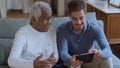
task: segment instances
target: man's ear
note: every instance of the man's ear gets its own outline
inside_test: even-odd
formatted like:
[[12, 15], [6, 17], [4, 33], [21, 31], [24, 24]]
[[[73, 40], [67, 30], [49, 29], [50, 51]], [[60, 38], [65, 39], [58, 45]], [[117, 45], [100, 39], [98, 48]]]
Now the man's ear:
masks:
[[71, 14], [70, 15], [70, 11], [68, 14], [69, 18]]
[[69, 19], [71, 17], [71, 13], [68, 13]]
[[36, 23], [36, 20], [34, 16], [31, 18], [31, 22], [33, 23]]

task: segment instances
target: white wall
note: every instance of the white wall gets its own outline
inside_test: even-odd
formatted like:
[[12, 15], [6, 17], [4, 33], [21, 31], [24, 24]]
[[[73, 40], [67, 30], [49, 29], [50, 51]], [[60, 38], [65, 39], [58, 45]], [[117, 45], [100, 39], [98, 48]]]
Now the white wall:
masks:
[[6, 0], [0, 0], [0, 8], [1, 18], [6, 18], [7, 16], [7, 11]]
[[59, 16], [64, 16], [65, 12], [65, 7], [64, 9], [65, 5], [64, 7], [65, 3], [65, 0], [58, 0], [58, 4], [57, 8], [58, 6], [57, 11], [58, 11], [57, 14]]

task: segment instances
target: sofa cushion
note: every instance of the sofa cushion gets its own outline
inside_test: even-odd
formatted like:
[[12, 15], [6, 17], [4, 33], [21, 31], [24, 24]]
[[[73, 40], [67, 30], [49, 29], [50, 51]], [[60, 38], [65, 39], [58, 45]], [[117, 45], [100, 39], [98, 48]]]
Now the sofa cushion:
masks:
[[90, 12], [86, 14], [86, 20], [94, 23], [97, 24], [96, 13], [94, 12]]
[[11, 68], [7, 65], [0, 65], [0, 68]]
[[52, 26], [53, 26], [55, 30], [62, 24], [65, 23], [71, 19], [68, 17], [59, 17], [57, 18], [53, 18], [52, 22]]
[[0, 38], [14, 38], [14, 36], [17, 30], [22, 26], [26, 24], [27, 24], [27, 20], [25, 19], [0, 19]]
[[0, 39], [0, 64], [4, 64], [2, 65], [7, 64], [7, 59], [9, 55], [13, 42], [13, 39]]

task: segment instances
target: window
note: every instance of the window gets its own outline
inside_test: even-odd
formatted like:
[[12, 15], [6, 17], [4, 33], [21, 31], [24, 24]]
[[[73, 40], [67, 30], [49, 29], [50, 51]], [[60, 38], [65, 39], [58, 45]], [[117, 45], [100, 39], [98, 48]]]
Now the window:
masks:
[[120, 0], [108, 0], [108, 2], [111, 6], [112, 5], [116, 7], [119, 7], [120, 9]]

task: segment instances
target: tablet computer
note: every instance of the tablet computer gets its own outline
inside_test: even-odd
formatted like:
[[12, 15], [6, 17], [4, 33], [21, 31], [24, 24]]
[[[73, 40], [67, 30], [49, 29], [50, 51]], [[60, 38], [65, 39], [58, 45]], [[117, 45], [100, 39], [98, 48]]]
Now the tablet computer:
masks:
[[76, 60], [84, 61], [82, 62], [84, 63], [88, 63], [92, 62], [94, 55], [94, 53], [84, 53], [82, 54], [77, 54], [76, 56]]

